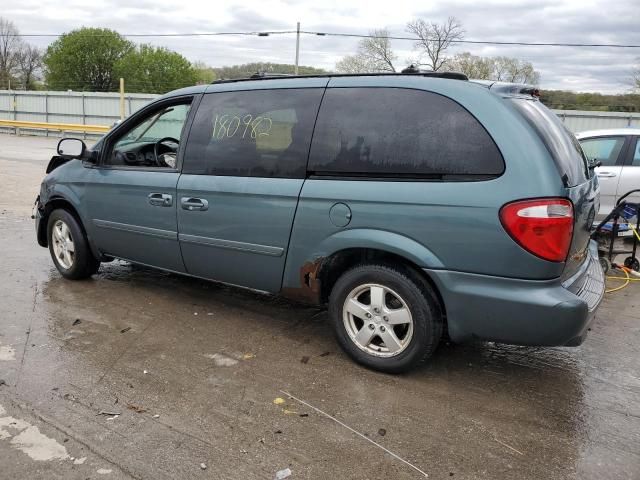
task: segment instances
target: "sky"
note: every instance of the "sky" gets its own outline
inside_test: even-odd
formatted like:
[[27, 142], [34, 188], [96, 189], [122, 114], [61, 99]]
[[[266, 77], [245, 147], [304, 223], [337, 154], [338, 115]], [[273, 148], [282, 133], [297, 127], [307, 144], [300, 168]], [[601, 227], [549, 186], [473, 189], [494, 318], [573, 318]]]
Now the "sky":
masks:
[[[488, 0], [484, 1], [464, 0], [441, 1], [399, 0], [388, 1], [314, 0], [155, 0], [0, 0], [0, 16], [13, 22], [22, 34], [59, 34], [84, 26], [112, 28], [123, 34], [152, 34], [235, 31], [293, 30], [299, 20], [302, 30], [366, 34], [373, 29], [386, 28], [394, 36], [410, 36], [406, 30], [407, 22], [418, 18], [441, 23], [450, 15], [462, 22], [466, 40], [535, 42], [640, 44], [640, 17], [638, 0]], [[633, 70], [640, 65], [640, 49], [501, 46], [467, 45], [452, 47], [449, 54], [467, 51], [475, 55], [490, 56], [506, 55], [531, 62], [540, 73], [542, 88], [609, 93], [627, 93], [631, 90]], [[248, 37], [131, 38], [137, 42], [150, 43], [176, 50], [192, 61], [202, 61], [214, 67], [254, 62], [294, 63], [295, 54], [295, 35]], [[301, 39], [300, 64], [331, 69], [342, 56], [355, 53], [358, 39], [303, 35]], [[418, 56], [412, 41], [392, 41], [401, 67]], [[29, 42], [45, 47], [52, 38], [26, 38]]]

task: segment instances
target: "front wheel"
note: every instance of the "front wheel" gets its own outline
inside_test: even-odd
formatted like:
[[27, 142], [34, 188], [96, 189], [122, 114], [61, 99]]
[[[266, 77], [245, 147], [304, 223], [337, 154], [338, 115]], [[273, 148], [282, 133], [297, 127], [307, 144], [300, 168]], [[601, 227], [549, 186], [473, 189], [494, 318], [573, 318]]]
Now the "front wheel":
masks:
[[416, 272], [400, 267], [374, 264], [358, 266], [348, 271], [339, 278], [332, 290], [329, 301], [329, 313], [338, 341], [343, 349], [357, 362], [375, 370], [392, 373], [398, 373], [408, 370], [428, 358], [435, 350], [442, 336], [442, 316], [438, 302], [432, 288]]
[[57, 269], [67, 279], [82, 279], [87, 278], [96, 273], [99, 267], [99, 261], [95, 259], [90, 250], [86, 236], [80, 225], [74, 216], [64, 209], [57, 209], [50, 214], [47, 225], [48, 244], [51, 256]]

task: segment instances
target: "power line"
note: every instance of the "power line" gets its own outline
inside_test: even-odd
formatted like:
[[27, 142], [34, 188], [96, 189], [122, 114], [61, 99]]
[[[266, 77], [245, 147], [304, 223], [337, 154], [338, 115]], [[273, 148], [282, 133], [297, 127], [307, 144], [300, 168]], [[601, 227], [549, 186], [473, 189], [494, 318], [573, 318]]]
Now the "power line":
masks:
[[[241, 32], [198, 32], [176, 33], [151, 33], [147, 34], [143, 33], [119, 34], [124, 37], [187, 37], [210, 36], [265, 36], [285, 34], [295, 34], [297, 30], [283, 30], [281, 31], [263, 31]], [[15, 37], [59, 37], [66, 34], [16, 34]], [[82, 35], [88, 37], [110, 37], [110, 34], [87, 34]]]
[[[640, 44], [596, 43], [545, 42], [502, 41], [492, 40], [471, 40], [455, 39], [448, 42], [455, 44], [498, 45], [505, 46], [564, 47], [607, 48], [640, 48]], [[297, 30], [280, 30], [275, 31], [229, 32], [198, 32], [176, 33], [143, 33], [121, 34], [125, 37], [136, 38], [154, 38], [206, 37], [223, 36], [252, 36], [265, 37], [273, 35], [284, 35], [297, 34]], [[420, 37], [400, 36], [382, 36], [363, 34], [339, 32], [305, 31], [301, 30], [299, 34], [318, 36], [326, 36], [350, 38], [374, 38], [407, 41], [422, 41]], [[64, 34], [17, 34], [16, 37], [59, 37]], [[84, 34], [88, 37], [100, 37], [111, 36], [107, 34]]]
[[[521, 46], [541, 46], [564, 47], [601, 47], [624, 48], [640, 48], [640, 44], [599, 44], [547, 42], [531, 42], [509, 41], [494, 41], [472, 40], [457, 40], [448, 40], [449, 43], [466, 44], [504, 45]], [[350, 38], [374, 38], [395, 40], [422, 41], [423, 39], [416, 37], [394, 36], [384, 36], [361, 34], [330, 32], [302, 31], [299, 33], [321, 36], [352, 37]], [[430, 41], [436, 41], [439, 39], [426, 39]]]

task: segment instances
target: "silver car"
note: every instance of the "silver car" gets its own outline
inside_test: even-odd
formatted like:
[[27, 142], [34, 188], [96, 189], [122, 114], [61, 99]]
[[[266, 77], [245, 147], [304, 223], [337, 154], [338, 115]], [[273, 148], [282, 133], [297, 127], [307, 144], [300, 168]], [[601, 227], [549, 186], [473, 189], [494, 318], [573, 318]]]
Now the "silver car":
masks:
[[[598, 218], [604, 218], [613, 208], [618, 198], [631, 190], [640, 188], [640, 128], [620, 128], [616, 129], [605, 129], [581, 132], [576, 135], [587, 157], [594, 160], [601, 162], [601, 166], [595, 168], [600, 186], [600, 209], [598, 213]], [[627, 200], [631, 201], [640, 202], [640, 195], [633, 195]]]

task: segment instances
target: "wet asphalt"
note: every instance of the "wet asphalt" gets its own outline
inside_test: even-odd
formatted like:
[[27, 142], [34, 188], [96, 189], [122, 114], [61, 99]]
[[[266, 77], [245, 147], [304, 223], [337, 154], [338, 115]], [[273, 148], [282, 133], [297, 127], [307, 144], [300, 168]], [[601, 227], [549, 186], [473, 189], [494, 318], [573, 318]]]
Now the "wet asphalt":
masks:
[[65, 281], [54, 268], [47, 250], [37, 246], [30, 210], [56, 140], [0, 135], [0, 457], [0, 478], [274, 479], [278, 471], [290, 469], [290, 479], [411, 479], [427, 477], [433, 479], [640, 479], [640, 284], [607, 295], [585, 344], [578, 348], [528, 348], [482, 343], [460, 346], [443, 344], [429, 363], [408, 375], [392, 376], [369, 371], [352, 363], [335, 345], [325, 311], [237, 289], [117, 262], [105, 264], [90, 281]]

